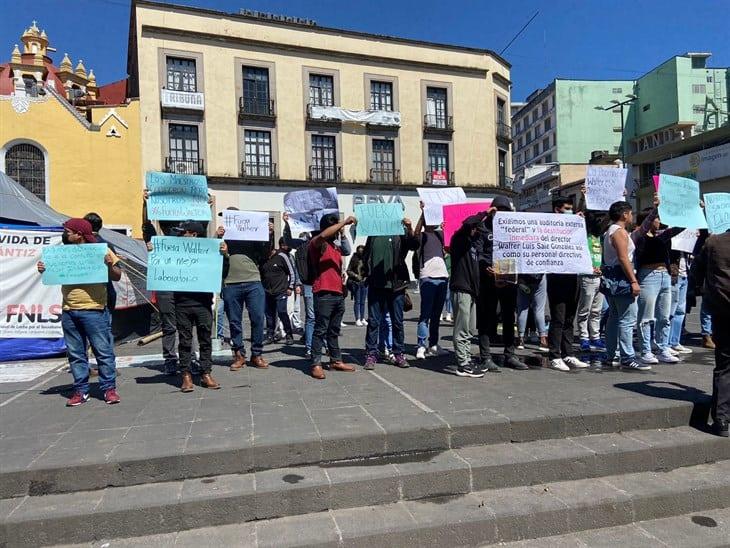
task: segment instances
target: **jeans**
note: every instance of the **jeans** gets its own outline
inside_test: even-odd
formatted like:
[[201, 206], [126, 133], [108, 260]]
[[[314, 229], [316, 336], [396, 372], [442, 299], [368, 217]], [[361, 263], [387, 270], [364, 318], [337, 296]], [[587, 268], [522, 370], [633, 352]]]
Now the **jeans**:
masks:
[[441, 316], [445, 301], [448, 284], [448, 279], [444, 278], [428, 278], [423, 278], [419, 281], [421, 301], [419, 318], [419, 322], [417, 328], [417, 338], [419, 347], [425, 347], [428, 338], [428, 346], [431, 347], [437, 345], [439, 340], [439, 331]]
[[387, 311], [384, 317], [380, 324], [378, 339], [378, 349], [381, 355], [389, 354], [392, 352], [393, 342], [393, 337], [392, 322], [389, 314]]
[[672, 305], [671, 303], [669, 346], [674, 347], [680, 344], [683, 325], [685, 320], [687, 299], [688, 281], [688, 277], [679, 277], [676, 284], [672, 288]]
[[476, 309], [477, 327], [479, 342], [480, 359], [483, 361], [491, 358], [490, 334], [496, 334], [497, 314], [497, 307], [499, 304], [502, 326], [502, 334], [505, 356], [513, 356], [515, 351], [515, 331], [517, 288], [514, 284], [509, 284], [503, 287], [497, 287], [494, 278], [489, 276], [484, 276], [480, 281], [480, 290]]
[[353, 283], [354, 309], [355, 320], [365, 320], [365, 314], [368, 291], [368, 286], [364, 283]]
[[198, 341], [200, 357], [200, 367], [203, 373], [210, 373], [212, 366], [212, 343], [211, 339], [213, 324], [212, 310], [206, 306], [177, 306], [176, 311], [176, 318], [179, 336], [178, 350], [180, 362], [180, 368], [183, 372], [190, 371], [192, 357], [193, 327], [195, 327]]
[[701, 334], [704, 336], [711, 336], [713, 333], [713, 320], [711, 315], [707, 304], [707, 300], [703, 297], [701, 303], [700, 312], [700, 316]]
[[609, 308], [609, 312], [606, 327], [606, 346], [608, 359], [612, 359], [615, 354], [618, 346], [620, 352], [621, 362], [626, 363], [635, 359], [635, 354], [633, 346], [633, 332], [636, 325], [637, 317], [637, 309], [636, 300], [632, 295], [626, 296], [608, 296], [607, 299]]
[[314, 298], [312, 286], [308, 285], [303, 285], [303, 292], [305, 307], [305, 316], [304, 335], [305, 347], [308, 351], [312, 349], [312, 342], [315, 323], [315, 319]]
[[175, 313], [174, 292], [156, 292], [156, 298], [160, 316], [162, 331], [162, 339], [163, 357], [166, 362], [172, 362], [177, 361], [176, 339], [177, 331]]
[[549, 359], [562, 359], [572, 355], [573, 331], [575, 317], [577, 306], [578, 277], [574, 274], [547, 274], [547, 290], [551, 320], [548, 332], [549, 354]]
[[298, 330], [302, 328], [303, 326], [300, 315], [301, 311], [301, 306], [302, 296], [294, 293], [287, 299], [287, 312], [289, 316], [292, 328]]
[[86, 395], [89, 391], [89, 376], [90, 370], [87, 350], [89, 343], [96, 358], [99, 374], [99, 387], [103, 391], [115, 388], [116, 372], [115, 357], [112, 332], [109, 323], [110, 314], [107, 308], [103, 310], [70, 310], [62, 312], [62, 326], [70, 369], [74, 380], [73, 387], [75, 391]]
[[314, 295], [315, 321], [312, 343], [312, 365], [320, 365], [323, 346], [326, 341], [331, 362], [343, 361], [339, 343], [339, 339], [342, 319], [345, 311], [344, 297], [340, 294], [321, 292]]
[[715, 368], [713, 372], [712, 415], [714, 421], [722, 420], [726, 421], [730, 421], [730, 339], [727, 335], [730, 331], [730, 315], [719, 316], [715, 315], [712, 319], [713, 324], [716, 328], [716, 333], [725, 335], [715, 337], [714, 341], [716, 345], [715, 352]]
[[652, 324], [654, 328], [654, 338], [661, 352], [667, 349], [669, 341], [671, 302], [671, 277], [668, 271], [663, 269], [651, 270], [641, 268], [638, 273], [638, 278], [641, 290], [638, 301], [639, 330], [642, 354], [652, 353]]
[[453, 308], [451, 295], [451, 291], [448, 283], [447, 286], [447, 290], [444, 309], [446, 314], [452, 314], [453, 312]]
[[581, 340], [591, 340], [595, 341], [600, 339], [600, 326], [601, 318], [604, 302], [603, 294], [599, 292], [600, 283], [601, 277], [589, 275], [579, 277], [579, 299], [577, 309], [577, 324]]
[[252, 357], [262, 355], [263, 347], [265, 316], [265, 292], [261, 282], [242, 282], [223, 286], [222, 292], [225, 304], [225, 311], [228, 318], [231, 335], [231, 344], [233, 351], [239, 351], [244, 355], [245, 347], [243, 339], [243, 314], [244, 304], [247, 309], [251, 327], [251, 335]]
[[366, 354], [371, 355], [377, 355], [378, 347], [378, 342], [381, 326], [384, 322], [386, 313], [390, 314], [393, 336], [393, 352], [396, 356], [404, 354], [404, 331], [403, 320], [405, 292], [401, 291], [395, 292], [391, 289], [376, 288], [370, 287], [368, 295], [368, 322], [366, 338]]
[[217, 338], [222, 340], [224, 338], [225, 326], [225, 305], [223, 299], [219, 298], [216, 302], [216, 307], [217, 327], [216, 332]]
[[518, 331], [520, 338], [524, 338], [527, 331], [527, 324], [529, 309], [532, 308], [535, 322], [538, 333], [540, 337], [547, 336], [548, 331], [546, 321], [545, 309], [547, 300], [547, 284], [546, 277], [542, 276], [541, 280], [537, 287], [532, 294], [528, 294], [518, 288], [517, 295], [517, 317]]
[[287, 336], [292, 336], [292, 328], [287, 309], [287, 303], [288, 297], [286, 294], [277, 296], [266, 294], [265, 298], [266, 306], [266, 315], [267, 333], [269, 337], [273, 337], [277, 327], [277, 319], [281, 321], [284, 331]]
[[473, 336], [476, 332], [476, 311], [477, 303], [475, 297], [468, 293], [454, 290], [451, 294], [454, 313], [453, 322], [453, 343], [458, 365], [462, 366], [470, 363], [472, 358], [471, 351], [471, 341]]

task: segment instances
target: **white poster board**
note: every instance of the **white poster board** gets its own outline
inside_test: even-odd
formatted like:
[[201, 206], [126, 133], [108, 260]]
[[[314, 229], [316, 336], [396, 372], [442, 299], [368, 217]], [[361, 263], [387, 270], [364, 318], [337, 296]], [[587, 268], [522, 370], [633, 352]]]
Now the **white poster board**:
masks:
[[493, 223], [493, 258], [495, 269], [499, 274], [537, 274], [544, 273], [567, 274], [593, 274], [593, 269], [590, 253], [588, 248], [585, 221], [582, 216], [550, 213], [528, 213], [496, 212]]
[[223, 210], [223, 225], [225, 229], [225, 240], [230, 241], [269, 241], [269, 216], [268, 212], [243, 211], [235, 210]]
[[424, 204], [424, 216], [425, 224], [429, 226], [439, 226], [443, 221], [443, 205], [447, 204], [462, 203], [467, 201], [463, 188], [459, 187], [451, 187], [447, 188], [417, 188], [420, 199]]
[[672, 250], [693, 253], [696, 242], [699, 236], [699, 231], [695, 229], [686, 229], [671, 239], [671, 246]]
[[289, 213], [289, 224], [293, 238], [299, 237], [304, 233], [319, 231], [320, 219], [327, 214], [339, 214], [338, 196], [336, 187], [327, 187], [288, 192], [283, 198], [285, 212]]
[[586, 189], [586, 208], [590, 210], [608, 211], [611, 205], [615, 202], [625, 200], [624, 195], [626, 184], [628, 170], [624, 168], [617, 168], [593, 166], [588, 166], [585, 183]]

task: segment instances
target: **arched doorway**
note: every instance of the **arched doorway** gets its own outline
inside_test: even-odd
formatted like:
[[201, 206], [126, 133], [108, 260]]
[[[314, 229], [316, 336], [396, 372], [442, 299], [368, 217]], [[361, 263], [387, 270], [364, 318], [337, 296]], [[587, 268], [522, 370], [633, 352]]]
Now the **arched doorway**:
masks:
[[8, 148], [5, 154], [5, 173], [25, 188], [42, 200], [46, 201], [46, 184], [45, 161], [44, 152], [38, 147], [32, 144], [26, 143], [19, 143]]

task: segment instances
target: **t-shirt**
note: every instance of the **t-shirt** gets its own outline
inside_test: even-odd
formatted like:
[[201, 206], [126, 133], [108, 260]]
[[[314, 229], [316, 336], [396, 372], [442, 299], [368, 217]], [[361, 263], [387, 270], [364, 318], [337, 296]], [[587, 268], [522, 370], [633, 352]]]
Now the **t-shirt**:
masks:
[[[62, 293], [63, 306], [63, 310], [102, 310], [106, 308], [107, 304], [107, 283], [75, 285], [63, 285], [61, 289]], [[111, 257], [113, 266], [119, 262], [118, 257], [111, 251], [107, 251], [107, 255]]]
[[591, 257], [592, 263], [593, 268], [600, 268], [602, 263], [602, 245], [600, 237], [589, 235], [588, 238], [588, 246]]
[[444, 260], [443, 243], [443, 239], [438, 234], [431, 232], [424, 232], [421, 238], [421, 261], [420, 278], [448, 278], [448, 271]]
[[369, 277], [369, 283], [371, 287], [383, 289], [392, 289], [393, 285], [394, 273], [393, 240], [396, 236], [373, 236], [371, 242], [371, 264], [372, 266]]
[[342, 255], [339, 249], [335, 245], [330, 242], [325, 242], [324, 251], [320, 251], [318, 244], [323, 240], [318, 239], [309, 244], [309, 251], [313, 264], [317, 265], [317, 275], [312, 287], [313, 293], [328, 292], [342, 294], [343, 290], [342, 271]]

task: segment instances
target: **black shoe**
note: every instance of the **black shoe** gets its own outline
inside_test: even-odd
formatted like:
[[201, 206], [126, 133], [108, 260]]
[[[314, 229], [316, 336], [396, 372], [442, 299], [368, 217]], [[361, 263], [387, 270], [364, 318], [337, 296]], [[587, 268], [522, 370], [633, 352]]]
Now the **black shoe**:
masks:
[[480, 378], [484, 376], [484, 372], [480, 369], [475, 368], [470, 364], [457, 366], [456, 375], [461, 377]]
[[273, 344], [276, 342], [274, 338], [275, 337], [269, 336], [263, 341], [263, 345], [265, 346]]
[[524, 339], [523, 337], [518, 337], [516, 341], [516, 348], [519, 349], [523, 349], [525, 348], [525, 344]]
[[479, 370], [484, 373], [485, 372], [501, 372], [501, 368], [491, 358], [483, 359], [479, 364]]
[[199, 361], [194, 359], [195, 360], [191, 360], [191, 368], [190, 366], [191, 373], [196, 375], [202, 373], [201, 365]]
[[278, 331], [273, 337], [274, 342], [278, 342], [282, 340], [282, 337], [280, 333]]
[[285, 344], [288, 345], [294, 344], [294, 341], [293, 336], [289, 335], [287, 335], [285, 340]]
[[170, 376], [179, 374], [179, 363], [175, 360], [166, 360], [164, 366], [164, 370], [165, 374]]
[[503, 363], [505, 367], [509, 367], [516, 370], [527, 370], [529, 369], [528, 365], [521, 361], [518, 357], [514, 355], [506, 356]]
[[304, 357], [311, 360], [313, 355], [311, 349], [306, 349]]
[[720, 419], [714, 422], [714, 431], [716, 435], [723, 437], [730, 437], [730, 422]]

